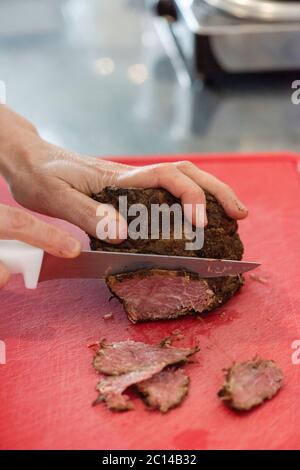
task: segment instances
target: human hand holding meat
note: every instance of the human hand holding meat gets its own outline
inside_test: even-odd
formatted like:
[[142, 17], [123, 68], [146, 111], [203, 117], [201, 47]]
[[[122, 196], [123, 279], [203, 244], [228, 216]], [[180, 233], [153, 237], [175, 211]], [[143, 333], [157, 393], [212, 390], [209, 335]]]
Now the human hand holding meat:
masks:
[[[229, 216], [236, 219], [241, 219], [247, 216], [247, 210], [229, 186], [189, 162], [165, 163], [143, 167], [131, 166], [97, 159], [64, 150], [43, 140], [32, 124], [3, 105], [0, 105], [0, 173], [5, 177], [16, 201], [28, 209], [73, 223], [91, 235], [96, 236], [96, 227], [99, 220], [97, 213], [99, 203], [90, 198], [91, 194], [100, 192], [106, 186], [146, 188], [164, 188], [181, 200], [183, 204], [190, 204], [194, 208], [192, 214], [187, 216], [192, 218], [192, 222], [196, 223], [196, 204], [205, 204], [204, 189], [216, 196]], [[74, 257], [80, 253], [80, 243], [69, 234], [42, 221], [22, 210], [0, 205], [0, 238], [17, 239], [42, 248], [55, 256]], [[127, 237], [127, 226], [125, 220], [110, 206], [105, 206], [101, 212], [107, 214], [118, 223], [117, 238], [113, 237], [105, 240], [112, 244], [119, 243]], [[6, 283], [9, 277], [8, 271], [0, 263], [0, 287]]]

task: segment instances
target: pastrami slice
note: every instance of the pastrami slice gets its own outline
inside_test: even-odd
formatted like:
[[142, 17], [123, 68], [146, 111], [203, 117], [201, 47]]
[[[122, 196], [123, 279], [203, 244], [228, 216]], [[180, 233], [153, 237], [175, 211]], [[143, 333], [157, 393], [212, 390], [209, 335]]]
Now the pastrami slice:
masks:
[[189, 378], [182, 369], [167, 368], [149, 379], [142, 382], [137, 385], [137, 389], [141, 394], [146, 404], [153, 409], [157, 409], [163, 413], [165, 413], [171, 409], [178, 406], [184, 399], [188, 392], [189, 382]]
[[208, 283], [197, 275], [180, 271], [172, 271], [157, 269], [141, 270], [136, 272], [117, 275], [108, 277], [106, 281], [108, 286], [113, 294], [119, 298], [122, 302], [130, 320], [134, 323], [141, 321], [176, 318], [191, 312], [195, 312], [200, 313], [211, 308], [215, 302], [215, 294], [209, 287]]
[[99, 396], [96, 402], [105, 401], [109, 409], [116, 411], [124, 411], [132, 409], [133, 405], [128, 396], [122, 394], [124, 391], [131, 386], [150, 378], [155, 374], [159, 373], [164, 367], [164, 363], [158, 363], [151, 366], [147, 366], [118, 376], [112, 376], [104, 379], [99, 382], [96, 388], [99, 392]]
[[283, 374], [281, 370], [273, 360], [264, 360], [256, 358], [252, 360], [240, 363], [236, 363], [230, 368], [226, 372], [224, 385], [217, 395], [230, 407], [237, 410], [248, 410], [263, 403], [265, 400], [270, 399], [278, 392], [282, 385], [283, 381]]
[[199, 351], [199, 347], [187, 348], [163, 347], [159, 345], [152, 345], [141, 342], [129, 340], [121, 342], [109, 343], [102, 342], [98, 350], [94, 359], [93, 364], [96, 370], [106, 375], [119, 375], [131, 372], [148, 367], [156, 363], [163, 364], [163, 367], [173, 364], [184, 362], [193, 354]]
[[[147, 387], [147, 381], [152, 378], [160, 374], [167, 366], [182, 363], [187, 361], [188, 357], [198, 351], [199, 347], [189, 348], [178, 348], [147, 344], [130, 340], [122, 342], [109, 344], [102, 342], [94, 360], [94, 366], [97, 371], [109, 376], [103, 379], [98, 383], [97, 388], [99, 395], [94, 404], [105, 402], [109, 409], [117, 411], [124, 411], [132, 409], [133, 405], [128, 396], [124, 395], [125, 390], [133, 385], [143, 382], [145, 387]], [[168, 388], [171, 383], [171, 379], [170, 372], [158, 378], [156, 382], [156, 399], [161, 392], [161, 405], [157, 408], [164, 412], [182, 400], [186, 392], [185, 388], [186, 378], [181, 375], [172, 369], [174, 376], [173, 385], [177, 386], [177, 396], [175, 397], [172, 389]], [[162, 378], [166, 380], [166, 385], [169, 390], [170, 396], [169, 401], [162, 385]], [[155, 390], [152, 385], [149, 395], [154, 396]]]

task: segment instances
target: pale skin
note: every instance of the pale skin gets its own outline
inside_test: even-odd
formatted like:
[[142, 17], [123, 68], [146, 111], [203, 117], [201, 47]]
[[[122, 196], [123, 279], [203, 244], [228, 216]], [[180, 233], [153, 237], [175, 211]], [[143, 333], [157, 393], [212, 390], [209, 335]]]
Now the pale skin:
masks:
[[[15, 200], [22, 206], [33, 211], [71, 222], [90, 234], [96, 236], [96, 226], [99, 219], [96, 215], [98, 203], [90, 198], [90, 194], [99, 192], [106, 186], [151, 188], [163, 187], [181, 200], [182, 204], [205, 204], [204, 189], [216, 196], [230, 217], [241, 220], [247, 216], [247, 209], [234, 192], [232, 188], [212, 175], [200, 169], [188, 161], [182, 161], [174, 163], [164, 163], [140, 167], [125, 165], [93, 158], [85, 155], [81, 155], [62, 149], [43, 140], [31, 123], [5, 106], [0, 104], [0, 173], [6, 179]], [[42, 221], [25, 210], [0, 204], [0, 239], [17, 239], [38, 247], [55, 256], [69, 258], [78, 256], [81, 250], [80, 242], [66, 231]], [[108, 205], [105, 210], [118, 221], [119, 230], [117, 239], [108, 239], [109, 243], [117, 244], [127, 237], [127, 226], [125, 220]], [[0, 289], [8, 282], [10, 275], [4, 264], [0, 262]], [[192, 222], [196, 222], [195, 208], [191, 216]]]

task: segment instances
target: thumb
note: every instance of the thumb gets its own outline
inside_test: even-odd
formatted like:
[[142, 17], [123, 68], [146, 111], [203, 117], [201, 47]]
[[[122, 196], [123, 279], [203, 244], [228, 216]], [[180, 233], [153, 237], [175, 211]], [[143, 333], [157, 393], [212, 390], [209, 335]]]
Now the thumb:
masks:
[[10, 277], [10, 273], [9, 272], [3, 263], [0, 262], [0, 288], [4, 287], [7, 283]]
[[63, 201], [60, 202], [52, 200], [49, 210], [49, 215], [63, 219], [79, 227], [90, 235], [112, 244], [116, 244], [120, 243], [127, 238], [127, 225], [126, 221], [112, 205], [105, 204], [101, 204], [88, 196], [72, 188], [63, 193]]

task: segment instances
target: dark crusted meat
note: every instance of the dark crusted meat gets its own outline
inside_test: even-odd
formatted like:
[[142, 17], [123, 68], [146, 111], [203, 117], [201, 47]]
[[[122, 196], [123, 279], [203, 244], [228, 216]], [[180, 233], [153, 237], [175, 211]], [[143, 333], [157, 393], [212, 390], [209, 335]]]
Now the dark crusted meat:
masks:
[[[189, 273], [153, 269], [134, 272], [107, 277], [107, 284], [113, 294], [121, 300], [130, 320], [134, 323], [140, 321], [176, 318], [190, 313], [210, 311], [223, 303], [235, 294], [242, 284], [242, 276], [236, 276], [202, 279], [197, 275]], [[237, 222], [227, 216], [222, 207], [212, 195], [206, 192], [208, 224], [204, 233], [204, 245], [201, 250], [187, 251], [185, 247], [186, 239], [178, 240], [173, 239], [174, 227], [171, 219], [171, 239], [162, 239], [161, 234], [159, 240], [133, 240], [129, 238], [119, 245], [112, 245], [91, 237], [91, 249], [97, 250], [138, 252], [180, 256], [196, 256], [209, 258], [242, 259], [243, 247], [237, 231]], [[171, 205], [179, 201], [164, 189], [125, 189], [108, 187], [94, 197], [98, 202], [109, 203], [118, 209], [118, 197], [127, 195], [128, 207], [137, 203], [143, 203], [151, 214], [151, 204], [164, 204]], [[129, 223], [132, 218], [128, 217]], [[150, 228], [150, 218], [148, 224]]]
[[167, 368], [149, 379], [142, 382], [137, 385], [137, 389], [142, 395], [145, 402], [150, 408], [159, 410], [164, 413], [179, 405], [187, 394], [188, 393], [189, 379], [184, 373], [182, 369]]
[[283, 379], [283, 374], [281, 370], [274, 361], [256, 358], [242, 363], [235, 363], [231, 368], [226, 371], [225, 382], [222, 388], [217, 395], [230, 407], [237, 410], [248, 410], [263, 403], [265, 400], [270, 399], [278, 392], [282, 385]]
[[122, 394], [126, 389], [135, 384], [146, 381], [162, 371], [166, 367], [170, 365], [183, 363], [187, 361], [188, 357], [198, 351], [198, 347], [190, 348], [178, 348], [157, 346], [128, 340], [123, 342], [108, 344], [102, 342], [98, 351], [94, 359], [94, 366], [97, 371], [110, 376], [100, 381], [96, 387], [99, 392], [99, 396], [94, 404], [104, 401], [110, 409], [117, 411], [129, 410], [133, 407], [128, 397]]
[[[243, 246], [241, 241], [237, 232], [238, 227], [236, 221], [227, 216], [224, 210], [215, 197], [206, 192], [207, 209], [208, 224], [205, 229], [204, 238], [204, 245], [201, 250], [189, 251], [185, 249], [186, 238], [175, 240], [171, 237], [174, 231], [173, 220], [171, 220], [171, 235], [170, 239], [162, 239], [161, 236], [158, 240], [144, 239], [132, 240], [129, 238], [118, 245], [112, 245], [98, 239], [91, 237], [91, 250], [120, 251], [160, 254], [178, 256], [195, 256], [207, 258], [218, 258], [240, 260], [243, 254]], [[149, 216], [148, 224], [150, 225], [151, 204], [164, 204], [170, 205], [181, 202], [164, 189], [141, 189], [133, 188], [127, 189], [121, 188], [107, 187], [99, 193], [92, 197], [97, 201], [103, 203], [111, 204], [118, 209], [120, 196], [127, 196], [128, 207], [134, 204], [142, 204], [146, 206]], [[135, 217], [128, 217], [128, 223]]]

